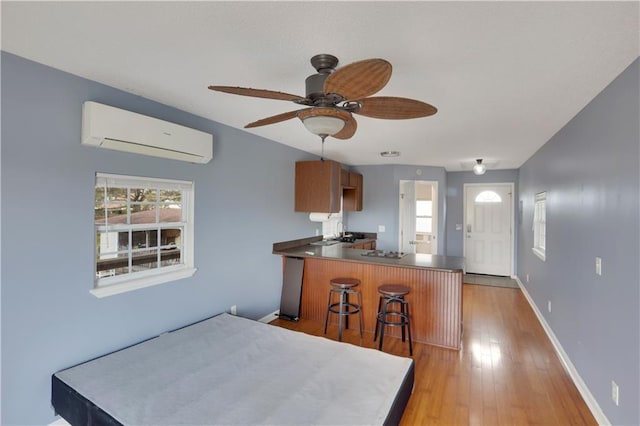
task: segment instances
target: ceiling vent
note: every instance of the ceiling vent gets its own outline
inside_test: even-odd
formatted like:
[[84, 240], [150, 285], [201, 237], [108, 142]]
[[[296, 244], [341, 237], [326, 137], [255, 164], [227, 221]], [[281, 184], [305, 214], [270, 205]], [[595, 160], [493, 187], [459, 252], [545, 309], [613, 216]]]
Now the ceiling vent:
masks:
[[212, 159], [213, 149], [213, 138], [211, 134], [140, 114], [87, 100], [83, 105], [82, 116], [82, 144], [96, 147], [196, 163], [207, 163]]

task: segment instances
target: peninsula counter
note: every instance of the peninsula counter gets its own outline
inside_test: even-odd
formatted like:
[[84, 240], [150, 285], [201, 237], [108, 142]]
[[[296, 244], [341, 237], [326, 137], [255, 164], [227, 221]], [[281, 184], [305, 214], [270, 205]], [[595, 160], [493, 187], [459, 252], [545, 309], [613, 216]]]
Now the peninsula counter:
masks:
[[[370, 250], [346, 248], [341, 244], [326, 246], [311, 245], [318, 237], [273, 244], [273, 253], [283, 256], [284, 268], [288, 258], [304, 259], [300, 313], [300, 317], [323, 323], [325, 318], [330, 279], [338, 277], [350, 277], [359, 279], [362, 283], [359, 287], [362, 297], [363, 322], [365, 331], [374, 333], [378, 301], [377, 287], [384, 283], [402, 284], [410, 287], [410, 294], [405, 297], [410, 302], [412, 336], [414, 341], [454, 349], [460, 349], [462, 330], [462, 282], [464, 267], [464, 258], [421, 254], [408, 254], [400, 258], [375, 257], [365, 256]], [[394, 326], [390, 331], [391, 335], [399, 336], [399, 330]], [[355, 318], [350, 324], [350, 328], [358, 327], [358, 322]]]

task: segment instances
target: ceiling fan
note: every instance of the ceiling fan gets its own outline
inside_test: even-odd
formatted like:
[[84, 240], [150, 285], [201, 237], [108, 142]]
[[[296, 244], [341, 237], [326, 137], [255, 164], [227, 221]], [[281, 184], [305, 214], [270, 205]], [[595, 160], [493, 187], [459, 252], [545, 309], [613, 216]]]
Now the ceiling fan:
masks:
[[349, 139], [355, 134], [357, 124], [353, 114], [382, 119], [406, 119], [430, 116], [438, 112], [435, 107], [421, 101], [406, 98], [381, 96], [377, 97], [370, 96], [381, 90], [389, 81], [392, 71], [392, 65], [386, 60], [377, 58], [358, 61], [337, 69], [338, 58], [329, 54], [321, 54], [311, 57], [311, 64], [318, 72], [306, 78], [306, 97], [276, 91], [228, 86], [208, 86], [211, 90], [246, 96], [289, 101], [308, 107], [272, 116], [247, 124], [244, 128], [250, 128], [272, 124], [298, 117], [309, 131], [321, 137], [323, 142], [328, 135], [338, 139]]

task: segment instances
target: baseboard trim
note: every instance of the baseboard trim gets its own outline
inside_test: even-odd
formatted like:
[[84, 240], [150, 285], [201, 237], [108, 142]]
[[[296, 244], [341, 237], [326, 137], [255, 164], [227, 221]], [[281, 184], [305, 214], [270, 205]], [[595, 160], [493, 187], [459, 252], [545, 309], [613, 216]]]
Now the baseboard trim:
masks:
[[581, 377], [549, 325], [518, 276], [514, 277], [528, 302], [537, 317], [545, 332], [551, 341], [565, 369], [569, 374], [588, 407], [595, 418], [599, 425], [606, 426], [610, 426], [611, 424], [595, 399]]
[[258, 320], [259, 322], [268, 323], [278, 318], [279, 312], [279, 310], [277, 310], [263, 317]]

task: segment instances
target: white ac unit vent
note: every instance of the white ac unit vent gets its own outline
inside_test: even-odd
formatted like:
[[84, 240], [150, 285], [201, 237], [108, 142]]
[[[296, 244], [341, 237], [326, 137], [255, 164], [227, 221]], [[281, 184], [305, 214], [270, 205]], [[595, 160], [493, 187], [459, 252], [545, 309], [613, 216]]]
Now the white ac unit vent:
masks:
[[213, 149], [213, 138], [210, 134], [176, 124], [129, 111], [91, 101], [83, 102], [82, 119], [82, 144], [115, 150], [197, 163], [207, 163], [212, 159]]

